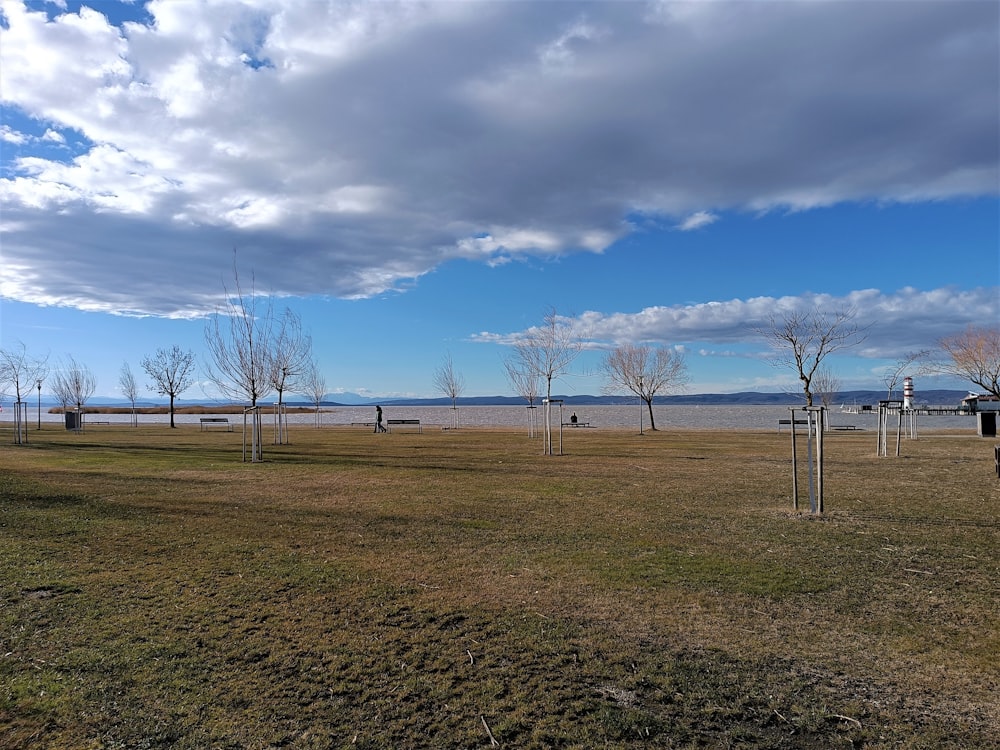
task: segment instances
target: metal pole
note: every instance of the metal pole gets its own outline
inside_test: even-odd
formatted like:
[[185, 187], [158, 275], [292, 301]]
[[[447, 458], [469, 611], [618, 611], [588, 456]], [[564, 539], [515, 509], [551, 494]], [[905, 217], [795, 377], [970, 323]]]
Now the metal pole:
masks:
[[41, 429], [40, 404], [40, 394], [42, 381], [37, 379], [38, 403], [38, 425], [37, 429], [39, 430]]

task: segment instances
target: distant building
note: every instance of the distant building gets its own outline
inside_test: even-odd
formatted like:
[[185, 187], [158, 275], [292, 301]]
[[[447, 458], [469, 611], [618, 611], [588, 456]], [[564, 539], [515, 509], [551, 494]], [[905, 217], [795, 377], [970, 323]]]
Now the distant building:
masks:
[[962, 410], [971, 414], [975, 414], [981, 412], [1000, 412], [1000, 399], [990, 394], [970, 394], [962, 400]]

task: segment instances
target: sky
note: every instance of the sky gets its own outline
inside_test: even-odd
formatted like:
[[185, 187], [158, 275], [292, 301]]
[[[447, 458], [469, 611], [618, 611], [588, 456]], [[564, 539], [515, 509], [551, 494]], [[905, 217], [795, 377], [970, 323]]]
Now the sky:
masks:
[[[795, 372], [775, 365], [763, 331], [771, 318], [795, 311], [850, 311], [869, 332], [864, 342], [827, 360], [843, 389], [878, 388], [897, 361], [971, 325], [1000, 324], [1000, 5], [993, 0], [793, 0], [654, 2], [344, 2], [317, 0], [0, 1], [0, 348], [24, 348], [56, 371], [72, 357], [96, 376], [98, 396], [118, 396], [120, 368], [127, 363], [145, 387], [140, 359], [176, 345], [204, 359], [206, 324], [224, 305], [235, 278], [300, 316], [329, 392], [388, 397], [438, 397], [433, 376], [449, 356], [467, 395], [515, 395], [501, 365], [515, 340], [553, 310], [577, 333], [585, 348], [553, 390], [566, 395], [602, 393], [601, 357], [625, 343], [674, 348], [686, 357], [691, 393], [797, 390]], [[217, 395], [201, 371], [185, 398]], [[965, 387], [967, 382], [924, 377], [915, 388]]]

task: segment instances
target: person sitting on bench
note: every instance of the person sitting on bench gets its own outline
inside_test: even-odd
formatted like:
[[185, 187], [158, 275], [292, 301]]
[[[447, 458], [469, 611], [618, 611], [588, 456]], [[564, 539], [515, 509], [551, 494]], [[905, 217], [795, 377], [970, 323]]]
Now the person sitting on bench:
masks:
[[577, 424], [578, 420], [577, 416], [575, 412], [571, 415], [570, 420], [571, 424]]

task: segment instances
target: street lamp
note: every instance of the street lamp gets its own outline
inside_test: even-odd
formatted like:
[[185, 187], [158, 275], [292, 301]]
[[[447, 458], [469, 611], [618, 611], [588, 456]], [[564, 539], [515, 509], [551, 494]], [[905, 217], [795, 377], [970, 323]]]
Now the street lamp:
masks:
[[41, 429], [40, 404], [40, 393], [41, 389], [42, 381], [41, 379], [37, 379], [36, 383], [38, 395], [38, 411], [37, 415], [38, 419], [38, 424], [37, 429], [39, 430]]

